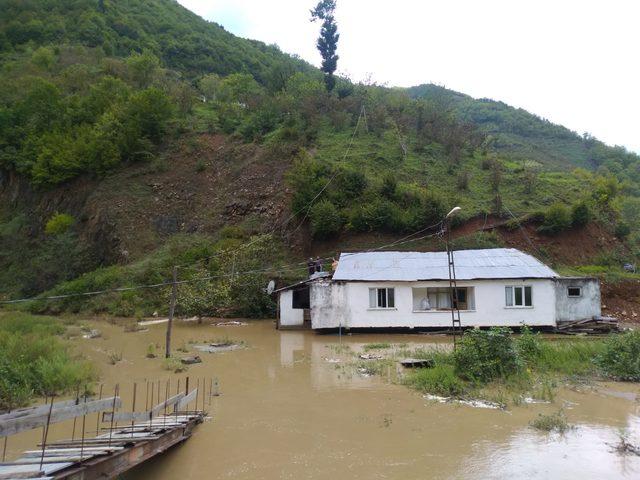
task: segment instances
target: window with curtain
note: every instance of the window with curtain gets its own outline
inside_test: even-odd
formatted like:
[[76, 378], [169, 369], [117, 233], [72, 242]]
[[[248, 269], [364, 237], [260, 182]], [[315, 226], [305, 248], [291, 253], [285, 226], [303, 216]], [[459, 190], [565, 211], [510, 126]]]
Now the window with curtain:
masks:
[[532, 307], [532, 286], [505, 286], [505, 305], [508, 307]]
[[382, 309], [387, 308], [395, 308], [395, 295], [394, 288], [369, 288], [369, 308], [378, 308]]

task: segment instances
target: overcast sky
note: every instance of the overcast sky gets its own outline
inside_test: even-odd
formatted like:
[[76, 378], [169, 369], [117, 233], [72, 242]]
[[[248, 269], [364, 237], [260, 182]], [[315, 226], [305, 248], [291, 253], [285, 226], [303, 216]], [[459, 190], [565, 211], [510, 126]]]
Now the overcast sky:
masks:
[[[581, 133], [587, 131], [609, 144], [621, 145], [640, 153], [640, 0], [404, 0], [338, 0], [336, 15], [340, 35], [338, 71], [357, 81], [367, 78], [392, 86], [409, 86], [424, 83], [435, 83], [477, 97], [489, 97], [525, 109]], [[279, 45], [283, 51], [295, 54], [318, 66], [321, 58], [314, 47], [319, 25], [309, 23], [309, 10], [318, 0], [177, 0], [183, 5], [206, 19], [217, 22], [236, 35]]]

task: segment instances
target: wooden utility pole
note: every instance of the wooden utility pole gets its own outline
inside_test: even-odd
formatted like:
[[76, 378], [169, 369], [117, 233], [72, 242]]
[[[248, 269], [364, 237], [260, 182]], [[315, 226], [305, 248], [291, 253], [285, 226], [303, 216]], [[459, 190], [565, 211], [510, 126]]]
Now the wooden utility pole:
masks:
[[172, 325], [175, 309], [177, 290], [177, 266], [173, 266], [172, 285], [172, 289], [170, 303], [168, 320], [166, 334], [166, 346], [165, 357], [169, 359], [171, 352], [171, 343]]

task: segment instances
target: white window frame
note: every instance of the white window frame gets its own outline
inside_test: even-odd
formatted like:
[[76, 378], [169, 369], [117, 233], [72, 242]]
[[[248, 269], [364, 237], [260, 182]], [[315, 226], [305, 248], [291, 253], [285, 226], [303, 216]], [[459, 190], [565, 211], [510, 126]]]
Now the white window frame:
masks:
[[[505, 308], [524, 309], [529, 309], [534, 308], [533, 293], [533, 289], [532, 285], [505, 285]], [[522, 303], [520, 306], [515, 303], [516, 298], [515, 291], [517, 289], [521, 289], [522, 291], [521, 295]], [[525, 289], [529, 287], [530, 291], [531, 305], [526, 305], [526, 298]], [[506, 292], [511, 291], [511, 305], [508, 304], [509, 294]]]
[[[577, 298], [582, 297], [582, 287], [578, 286], [568, 286], [567, 289], [567, 296], [570, 298]], [[577, 289], [579, 293], [576, 295], [571, 295], [570, 292], [571, 289]]]
[[[395, 310], [395, 287], [373, 287], [369, 289], [369, 310]], [[379, 306], [379, 291], [385, 291], [384, 296], [384, 302], [386, 306]], [[389, 306], [389, 291], [393, 291], [392, 292], [393, 305]]]

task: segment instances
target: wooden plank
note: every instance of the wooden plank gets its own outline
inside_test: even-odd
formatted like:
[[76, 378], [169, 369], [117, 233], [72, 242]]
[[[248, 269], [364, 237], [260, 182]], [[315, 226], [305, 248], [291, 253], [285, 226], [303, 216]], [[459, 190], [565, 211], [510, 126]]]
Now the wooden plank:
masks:
[[82, 458], [79, 454], [75, 456], [60, 456], [46, 457], [46, 456], [42, 459], [37, 457], [29, 458], [21, 458], [17, 459], [10, 463], [0, 463], [1, 466], [8, 465], [40, 465], [40, 463], [45, 464], [57, 464], [74, 463], [82, 460], [86, 460], [92, 458], [92, 455], [83, 455]]
[[[0, 422], [16, 418], [37, 414], [47, 414], [51, 405], [45, 403], [44, 405], [40, 405], [14, 410], [4, 414], [0, 415]], [[53, 403], [53, 410], [77, 405], [81, 403], [86, 403], [84, 397], [79, 399], [72, 399]], [[91, 401], [94, 399], [89, 397], [86, 401]]]
[[101, 420], [105, 423], [111, 423], [113, 418], [113, 422], [140, 422], [147, 421], [158, 415], [160, 413], [179, 402], [184, 397], [184, 393], [179, 393], [160, 403], [155, 406], [150, 410], [143, 412], [118, 412], [112, 415], [112, 412], [104, 412]]
[[43, 480], [50, 477], [43, 477], [43, 472], [38, 469], [40, 468], [32, 469], [25, 469], [24, 466], [14, 466], [10, 467], [0, 467], [0, 480], [15, 480], [37, 478]]
[[197, 387], [196, 389], [192, 390], [189, 394], [185, 396], [177, 402], [176, 406], [176, 410], [180, 411], [181, 410], [187, 406], [188, 404], [194, 402], [197, 397], [198, 391]]
[[[105, 399], [89, 401], [78, 405], [63, 407], [51, 411], [50, 423], [55, 423], [89, 414], [94, 413], [113, 408], [114, 404], [116, 408], [120, 408], [122, 403], [120, 397], [110, 397]], [[42, 427], [47, 424], [48, 416], [49, 411], [29, 415], [24, 417], [14, 418], [0, 423], [0, 437], [4, 437], [24, 431]]]
[[[50, 453], [66, 453], [78, 451], [83, 450], [84, 452], [88, 452], [108, 450], [112, 451], [121, 450], [125, 447], [118, 446], [114, 446], [110, 447], [106, 446], [104, 447], [85, 447], [53, 448], [48, 448], [45, 450], [45, 454]], [[42, 450], [30, 450], [23, 452], [23, 456], [33, 454], [42, 454]]]

